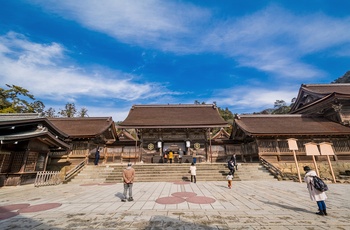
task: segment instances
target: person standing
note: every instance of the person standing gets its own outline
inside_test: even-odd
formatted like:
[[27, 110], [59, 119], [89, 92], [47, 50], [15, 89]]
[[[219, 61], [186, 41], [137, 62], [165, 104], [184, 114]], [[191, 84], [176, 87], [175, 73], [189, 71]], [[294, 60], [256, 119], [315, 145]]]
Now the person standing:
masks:
[[304, 169], [304, 170], [306, 173], [304, 179], [305, 183], [306, 181], [308, 191], [311, 199], [312, 201], [316, 201], [319, 209], [319, 212], [315, 213], [318, 215], [323, 215], [321, 216], [327, 215], [325, 200], [327, 199], [326, 193], [316, 190], [313, 185], [313, 177], [318, 175], [316, 173], [313, 169], [312, 171], [309, 166], [305, 166]]
[[195, 163], [192, 162], [190, 168], [191, 178], [191, 182], [197, 183], [196, 182], [196, 167]]
[[99, 147], [97, 147], [96, 150], [95, 154], [94, 165], [98, 165], [99, 160], [100, 158], [100, 154]]
[[129, 191], [129, 196], [128, 201], [133, 201], [132, 190], [134, 180], [135, 176], [135, 171], [132, 167], [132, 165], [129, 161], [127, 168], [126, 167], [123, 171], [124, 191], [123, 196], [124, 194], [124, 196], [122, 200], [124, 202], [126, 202], [127, 196], [127, 191]]
[[179, 163], [182, 163], [182, 158], [184, 153], [181, 148], [180, 148], [178, 152], [179, 156], [178, 155], [179, 161]]
[[197, 152], [197, 150], [195, 150], [192, 152], [192, 156], [193, 160], [192, 160], [194, 164], [196, 164], [196, 160], [197, 156], [196, 158]]
[[174, 156], [173, 151], [169, 151], [168, 157], [170, 165], [171, 163], [172, 165], [172, 163]]
[[228, 188], [231, 189], [232, 188], [232, 184], [233, 176], [231, 172], [229, 172], [227, 176], [226, 177], [226, 178], [228, 182]]

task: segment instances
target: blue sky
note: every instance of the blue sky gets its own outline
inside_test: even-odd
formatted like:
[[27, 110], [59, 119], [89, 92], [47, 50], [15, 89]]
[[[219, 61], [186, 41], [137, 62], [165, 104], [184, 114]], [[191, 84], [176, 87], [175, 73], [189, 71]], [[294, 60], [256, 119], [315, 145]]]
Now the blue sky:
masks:
[[273, 107], [275, 100], [284, 100], [288, 103], [296, 96], [301, 84], [329, 83], [341, 76], [350, 69], [350, 1], [345, 0], [271, 1], [241, 0], [196, 0], [192, 1], [180, 0], [173, 1], [169, 0], [64, 0], [60, 1], [46, 0], [0, 0], [0, 87], [5, 88], [5, 84], [19, 85], [27, 89], [48, 108], [53, 107], [57, 112], [69, 102], [75, 104], [77, 108], [87, 107], [89, 116], [112, 116], [115, 121], [123, 121], [133, 104], [193, 104], [195, 100], [208, 103], [216, 102], [219, 107], [228, 108], [234, 113], [250, 113]]

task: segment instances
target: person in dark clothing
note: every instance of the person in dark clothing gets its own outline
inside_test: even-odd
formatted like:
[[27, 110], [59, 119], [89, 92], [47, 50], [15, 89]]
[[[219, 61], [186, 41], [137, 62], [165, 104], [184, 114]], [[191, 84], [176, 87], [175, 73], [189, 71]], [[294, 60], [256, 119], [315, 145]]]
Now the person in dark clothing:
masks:
[[100, 154], [99, 147], [96, 148], [95, 157], [94, 164], [97, 165], [98, 165], [99, 160], [100, 158]]
[[233, 176], [235, 171], [235, 166], [233, 161], [232, 158], [228, 161], [228, 167], [230, 171], [230, 172]]
[[231, 160], [233, 161], [233, 164], [236, 170], [238, 170], [237, 162], [236, 158], [236, 154], [233, 154], [232, 158], [231, 156]]

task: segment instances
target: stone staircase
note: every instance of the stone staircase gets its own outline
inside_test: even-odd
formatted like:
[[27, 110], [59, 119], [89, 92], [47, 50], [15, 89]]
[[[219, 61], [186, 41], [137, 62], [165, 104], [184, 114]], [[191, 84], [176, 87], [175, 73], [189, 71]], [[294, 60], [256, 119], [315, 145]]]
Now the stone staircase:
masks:
[[[170, 181], [168, 182], [177, 181], [190, 181], [190, 174], [189, 172], [190, 164], [137, 164], [132, 166], [136, 172], [135, 181], [140, 182], [159, 182]], [[122, 170], [127, 166], [124, 164], [119, 164], [115, 165], [87, 165], [81, 172], [67, 183], [85, 184], [106, 183], [113, 183], [122, 182]], [[242, 163], [238, 165], [238, 169], [234, 176], [234, 181], [276, 180], [260, 163]], [[200, 163], [196, 165], [197, 167], [197, 181], [221, 181], [225, 180], [226, 176], [229, 171], [226, 163]]]

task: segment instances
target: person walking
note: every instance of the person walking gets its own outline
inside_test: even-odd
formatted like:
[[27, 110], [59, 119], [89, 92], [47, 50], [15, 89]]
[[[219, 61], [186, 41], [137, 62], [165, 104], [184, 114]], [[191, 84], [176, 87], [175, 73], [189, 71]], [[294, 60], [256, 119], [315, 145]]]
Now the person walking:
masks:
[[233, 163], [233, 165], [234, 165], [236, 170], [238, 170], [238, 167], [236, 158], [236, 154], [234, 153], [231, 159], [232, 159]]
[[195, 163], [192, 162], [190, 168], [191, 178], [191, 182], [197, 183], [196, 182], [196, 167]]
[[228, 167], [230, 171], [231, 174], [234, 175], [235, 169], [234, 163], [232, 157], [228, 162]]
[[129, 196], [128, 201], [133, 201], [132, 190], [133, 185], [135, 176], [135, 171], [132, 167], [132, 163], [129, 162], [127, 168], [126, 167], [123, 171], [124, 190], [123, 196], [124, 196], [122, 200], [124, 202], [126, 202], [127, 196], [127, 191], [129, 191]]
[[231, 172], [229, 172], [227, 176], [226, 177], [226, 178], [228, 182], [228, 188], [231, 189], [232, 188], [232, 184], [233, 176]]
[[312, 171], [309, 166], [305, 166], [304, 169], [304, 170], [306, 173], [304, 179], [304, 180], [307, 184], [307, 187], [310, 197], [312, 201], [316, 201], [319, 209], [319, 212], [315, 213], [318, 215], [323, 215], [321, 216], [327, 215], [325, 200], [327, 199], [326, 193], [316, 190], [313, 185], [313, 177], [318, 175], [316, 173], [313, 169]]

